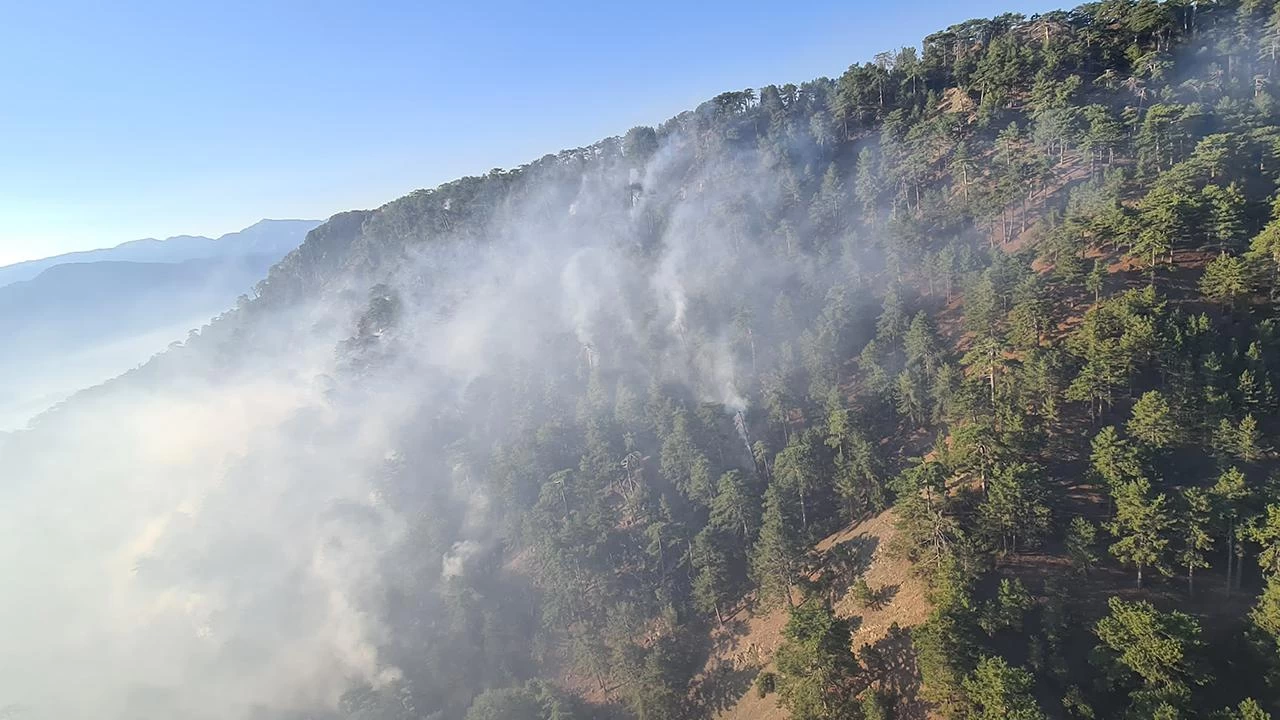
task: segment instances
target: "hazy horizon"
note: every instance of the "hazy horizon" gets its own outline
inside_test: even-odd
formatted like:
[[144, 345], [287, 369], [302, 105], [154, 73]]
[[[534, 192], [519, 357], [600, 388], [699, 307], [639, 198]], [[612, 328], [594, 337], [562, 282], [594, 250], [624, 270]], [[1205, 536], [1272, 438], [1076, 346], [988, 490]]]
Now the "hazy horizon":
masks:
[[262, 224], [274, 222], [304, 222], [320, 224], [329, 216], [322, 218], [281, 217], [264, 217], [236, 229], [214, 234], [186, 232], [159, 237], [151, 236], [135, 238], [108, 245], [72, 250], [18, 260], [11, 262], [0, 262], [0, 270], [27, 263], [69, 256], [76, 256], [103, 250], [114, 250], [135, 243], [157, 242], [162, 243], [180, 239], [196, 238], [216, 241]]
[[[51, 256], [0, 273], [0, 720], [1038, 720], [1112, 717], [1261, 720], [1280, 717], [1280, 89], [1280, 1], [1107, 0], [1040, 15], [1025, 7], [914, 2], [885, 5], [588, 4], [275, 3], [104, 8], [84, 2], [45, 47], [55, 14], [27, 5], [0, 32], [0, 62], [20, 54], [0, 135], [0, 253]], [[210, 229], [239, 217], [327, 217], [250, 226], [212, 242]], [[204, 235], [121, 247], [121, 240]], [[92, 239], [89, 255], [59, 254]]]
[[[358, 11], [298, 5], [195, 8], [165, 5], [106, 12], [88, 3], [68, 2], [19, 8], [0, 31], [0, 57], [40, 82], [0, 82], [13, 110], [0, 117], [0, 265], [146, 238], [189, 234], [215, 237], [264, 217], [327, 217], [340, 211], [375, 208], [413, 190], [534, 160], [550, 148], [576, 147], [664, 119], [724, 89], [839, 74], [850, 62], [918, 42], [925, 33], [972, 16], [1011, 10], [1033, 13], [1059, 6], [1038, 0], [1006, 5], [991, 0], [959, 6], [934, 0], [865, 7], [825, 1], [787, 8], [787, 23], [741, 5], [660, 3], [626, 9], [575, 3], [536, 9], [517, 3], [427, 9], [402, 1]], [[456, 60], [476, 46], [487, 50], [462, 66]], [[86, 100], [98, 105], [94, 114], [81, 111]], [[558, 39], [573, 36], [572, 50]]]

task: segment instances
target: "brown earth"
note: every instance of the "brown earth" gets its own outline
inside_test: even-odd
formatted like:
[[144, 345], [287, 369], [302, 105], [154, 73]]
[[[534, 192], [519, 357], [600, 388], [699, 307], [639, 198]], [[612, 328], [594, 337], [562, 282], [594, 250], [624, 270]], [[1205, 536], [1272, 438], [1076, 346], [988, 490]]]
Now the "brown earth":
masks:
[[[890, 691], [899, 699], [898, 717], [907, 720], [927, 717], [925, 707], [914, 697], [919, 683], [905, 629], [924, 622], [930, 611], [924, 582], [913, 573], [909, 562], [890, 553], [896, 533], [894, 513], [887, 511], [877, 516], [852, 524], [820, 541], [814, 548], [820, 572], [837, 572], [836, 586], [842, 589], [834, 604], [837, 614], [853, 621], [852, 645], [877, 686]], [[760, 671], [772, 669], [773, 657], [782, 642], [788, 607], [780, 606], [732, 620], [713, 634], [713, 652], [695, 683], [695, 698], [710, 716], [724, 720], [783, 720], [789, 716], [778, 704], [776, 693], [760, 698], [751, 684]], [[875, 607], [862, 607], [844, 589], [861, 574], [873, 590], [881, 592], [882, 601]]]

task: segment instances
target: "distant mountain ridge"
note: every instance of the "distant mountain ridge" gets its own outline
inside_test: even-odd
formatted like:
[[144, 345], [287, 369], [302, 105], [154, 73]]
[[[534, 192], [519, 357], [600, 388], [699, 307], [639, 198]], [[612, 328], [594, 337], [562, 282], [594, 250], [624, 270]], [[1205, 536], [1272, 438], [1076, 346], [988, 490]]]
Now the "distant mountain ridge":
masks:
[[274, 264], [297, 247], [320, 221], [294, 220], [263, 220], [241, 231], [219, 237], [179, 236], [163, 240], [137, 240], [106, 249], [72, 253], [0, 267], [0, 360], [0, 429], [20, 427], [31, 417], [82, 388], [93, 386], [130, 369], [235, 305], [237, 297], [250, 292]]
[[64, 263], [48, 268], [34, 278], [0, 287], [0, 333], [19, 343], [32, 340], [31, 333], [39, 333], [43, 343], [76, 344], [90, 339], [147, 329], [156, 315], [167, 317], [219, 312], [231, 306], [237, 296], [248, 291], [279, 257], [266, 253], [224, 258], [202, 258], [172, 262], [107, 261]]
[[35, 278], [42, 272], [57, 265], [106, 261], [118, 261], [152, 263], [172, 263], [203, 259], [241, 257], [254, 255], [271, 256], [278, 259], [301, 244], [310, 230], [321, 223], [317, 220], [279, 219], [264, 219], [242, 230], [213, 238], [203, 236], [181, 235], [162, 240], [151, 238], [130, 241], [108, 248], [74, 252], [22, 262], [0, 267], [0, 287]]

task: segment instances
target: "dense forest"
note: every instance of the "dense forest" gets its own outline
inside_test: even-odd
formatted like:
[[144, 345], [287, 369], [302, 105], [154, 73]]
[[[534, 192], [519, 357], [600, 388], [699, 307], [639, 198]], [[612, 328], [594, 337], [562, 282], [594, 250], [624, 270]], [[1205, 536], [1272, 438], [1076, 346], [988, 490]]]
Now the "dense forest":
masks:
[[[200, 412], [233, 387], [255, 411], [235, 449], [162, 473], [166, 489], [211, 477], [196, 506], [158, 528], [132, 562], [131, 586], [218, 600], [200, 622], [217, 647], [114, 684], [96, 717], [540, 720], [751, 716], [740, 701], [793, 718], [1269, 718], [1280, 698], [1280, 166], [1280, 4], [1109, 0], [1068, 11], [967, 21], [829, 79], [727, 92], [658, 126], [411, 194], [373, 211], [340, 214], [314, 230], [234, 309], [135, 372], [75, 398], [0, 445], [4, 467], [33, 487], [69, 475], [103, 503], [141, 482], [120, 413], [140, 396], [180, 392]], [[868, 567], [897, 562], [925, 591], [918, 617], [894, 616], [905, 587], [875, 582]], [[725, 647], [763, 618], [779, 619], [779, 644], [730, 657]], [[306, 389], [286, 404], [264, 377]], [[874, 612], [889, 625], [855, 643]]]

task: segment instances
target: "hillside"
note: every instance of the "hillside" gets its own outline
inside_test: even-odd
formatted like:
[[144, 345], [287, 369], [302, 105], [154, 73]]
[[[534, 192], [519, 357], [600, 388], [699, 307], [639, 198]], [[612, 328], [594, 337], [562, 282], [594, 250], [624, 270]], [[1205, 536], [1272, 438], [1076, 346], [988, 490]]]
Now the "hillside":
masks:
[[1280, 5], [1109, 0], [1069, 11], [968, 21], [827, 79], [724, 93], [664, 123], [331, 218], [271, 269], [246, 301], [140, 368], [70, 400], [0, 446], [6, 529], [50, 541], [33, 552], [0, 546], [0, 574], [20, 580], [0, 598], [0, 699], [28, 717], [541, 720], [576, 718], [1268, 718], [1280, 708], [1280, 494], [1276, 450], [1280, 341], [1280, 118], [1272, 79], [1280, 65]]

